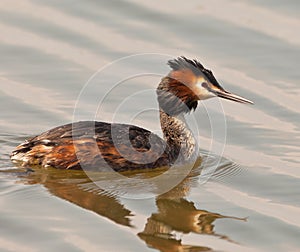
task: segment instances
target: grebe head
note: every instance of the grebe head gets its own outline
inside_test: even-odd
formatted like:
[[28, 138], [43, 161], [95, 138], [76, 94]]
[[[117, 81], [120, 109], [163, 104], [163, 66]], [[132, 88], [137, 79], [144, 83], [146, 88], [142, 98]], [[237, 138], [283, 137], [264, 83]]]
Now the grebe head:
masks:
[[196, 60], [191, 60], [182, 56], [182, 57], [168, 61], [168, 64], [172, 69], [166, 78], [163, 78], [157, 89], [158, 101], [161, 108], [166, 112], [173, 115], [189, 112], [196, 109], [199, 100], [204, 100], [209, 98], [218, 97], [245, 104], [253, 104], [253, 102], [235, 94], [226, 91], [218, 82], [211, 71], [203, 67], [201, 63]]

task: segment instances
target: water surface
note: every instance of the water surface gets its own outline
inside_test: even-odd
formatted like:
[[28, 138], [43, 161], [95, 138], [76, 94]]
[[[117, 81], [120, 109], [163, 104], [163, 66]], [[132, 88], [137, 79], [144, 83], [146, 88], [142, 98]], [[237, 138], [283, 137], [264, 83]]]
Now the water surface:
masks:
[[[0, 1], [1, 52], [0, 99], [1, 112], [0, 125], [0, 182], [0, 251], [180, 251], [298, 251], [300, 247], [300, 154], [299, 60], [300, 56], [299, 1], [229, 1], [177, 1], [167, 2], [125, 1], [12, 1]], [[202, 102], [191, 120], [199, 128], [199, 142], [204, 161], [196, 171], [171, 190], [157, 197], [137, 200], [109, 194], [96, 187], [83, 172], [34, 168], [35, 172], [24, 172], [11, 163], [9, 155], [13, 148], [25, 139], [58, 125], [71, 122], [73, 118], [128, 122], [147, 128], [160, 134], [154, 91], [162, 75], [169, 71], [165, 60], [182, 55], [198, 59], [206, 66], [212, 69], [220, 82], [227, 89], [255, 101], [255, 106], [245, 106], [215, 99]], [[127, 60], [110, 68], [106, 65], [123, 57], [151, 52], [137, 61]], [[101, 73], [81, 96], [85, 84], [94, 73], [105, 66], [105, 71]], [[214, 168], [218, 168], [211, 174], [202, 174], [210, 167]], [[147, 107], [152, 109], [140, 114], [135, 114]], [[109, 89], [119, 81], [116, 89]]]

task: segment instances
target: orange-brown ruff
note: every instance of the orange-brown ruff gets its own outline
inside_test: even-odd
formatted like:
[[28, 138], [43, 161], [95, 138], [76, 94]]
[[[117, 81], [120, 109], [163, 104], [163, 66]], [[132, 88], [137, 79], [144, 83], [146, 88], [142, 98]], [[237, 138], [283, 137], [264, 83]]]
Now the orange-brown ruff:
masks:
[[[217, 96], [242, 103], [253, 103], [248, 100], [228, 92], [222, 88], [213, 75], [211, 71], [206, 69], [197, 60], [189, 60], [183, 56], [168, 62], [171, 69], [170, 73], [162, 79], [157, 89], [157, 96], [159, 105], [161, 126], [164, 136], [164, 140], [147, 130], [136, 126], [123, 124], [112, 124], [103, 122], [83, 121], [57, 127], [25, 141], [14, 150], [11, 155], [11, 160], [22, 162], [23, 166], [39, 165], [50, 166], [61, 169], [80, 169], [84, 168], [100, 170], [107, 165], [117, 171], [121, 171], [137, 169], [154, 168], [164, 166], [171, 166], [175, 161], [186, 162], [196, 157], [198, 148], [196, 141], [185, 121], [184, 115], [196, 109], [199, 100]], [[128, 141], [121, 141], [125, 138], [112, 136], [127, 136]]]

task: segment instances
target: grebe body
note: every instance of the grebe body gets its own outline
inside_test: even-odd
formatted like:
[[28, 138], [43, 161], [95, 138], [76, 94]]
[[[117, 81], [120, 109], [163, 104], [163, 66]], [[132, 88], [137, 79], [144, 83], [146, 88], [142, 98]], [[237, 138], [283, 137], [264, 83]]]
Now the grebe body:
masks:
[[85, 168], [98, 169], [107, 166], [117, 171], [122, 171], [140, 169], [150, 169], [165, 166], [170, 166], [175, 162], [187, 162], [197, 154], [198, 147], [195, 139], [185, 120], [185, 114], [195, 110], [199, 100], [215, 97], [219, 97], [242, 103], [253, 104], [249, 100], [233, 94], [222, 88], [213, 75], [211, 71], [205, 68], [197, 60], [189, 60], [183, 56], [168, 62], [171, 69], [170, 73], [162, 79], [157, 89], [157, 97], [159, 105], [161, 127], [164, 135], [163, 139], [147, 130], [133, 125], [88, 121], [72, 123], [54, 128], [28, 140], [16, 147], [11, 156], [11, 160], [21, 162], [23, 166], [41, 165], [45, 167], [49, 166], [61, 169], [80, 169]]
[[[103, 122], [85, 121], [72, 123], [57, 127], [50, 130], [28, 140], [16, 148], [12, 155], [12, 159], [21, 161], [27, 165], [35, 165], [50, 166], [62, 169], [80, 169], [83, 167], [102, 167], [108, 165], [115, 170], [118, 171], [166, 166], [171, 159], [171, 152], [168, 147], [165, 149], [165, 143], [161, 138], [147, 130], [136, 126], [124, 124], [112, 124]], [[153, 162], [150, 162], [145, 158], [152, 159], [153, 153], [148, 151], [151, 150], [164, 150], [158, 159]], [[115, 135], [129, 136], [130, 144], [120, 142], [116, 136], [115, 140], [112, 135], [112, 128]], [[125, 152], [136, 160], [133, 160], [125, 157], [118, 152]], [[148, 153], [143, 156], [134, 155], [135, 151], [142, 153]], [[151, 144], [155, 143], [155, 146], [150, 146], [150, 135], [151, 137]], [[172, 154], [176, 157], [176, 152]], [[98, 148], [94, 147], [96, 143]], [[78, 157], [80, 155], [80, 162]]]

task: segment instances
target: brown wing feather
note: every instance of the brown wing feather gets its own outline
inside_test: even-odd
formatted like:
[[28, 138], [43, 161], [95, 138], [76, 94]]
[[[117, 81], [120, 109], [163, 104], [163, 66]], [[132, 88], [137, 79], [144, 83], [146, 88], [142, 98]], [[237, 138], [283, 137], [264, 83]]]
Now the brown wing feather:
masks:
[[[118, 171], [159, 167], [169, 165], [171, 160], [168, 146], [161, 138], [147, 130], [135, 126], [122, 124], [111, 124], [100, 122], [90, 122], [86, 121], [60, 126], [43, 133], [40, 135], [30, 139], [16, 148], [11, 155], [12, 159], [22, 161], [24, 165], [33, 165], [52, 166], [61, 169], [94, 169], [101, 170], [108, 166]], [[112, 136], [112, 131], [115, 137]]]

